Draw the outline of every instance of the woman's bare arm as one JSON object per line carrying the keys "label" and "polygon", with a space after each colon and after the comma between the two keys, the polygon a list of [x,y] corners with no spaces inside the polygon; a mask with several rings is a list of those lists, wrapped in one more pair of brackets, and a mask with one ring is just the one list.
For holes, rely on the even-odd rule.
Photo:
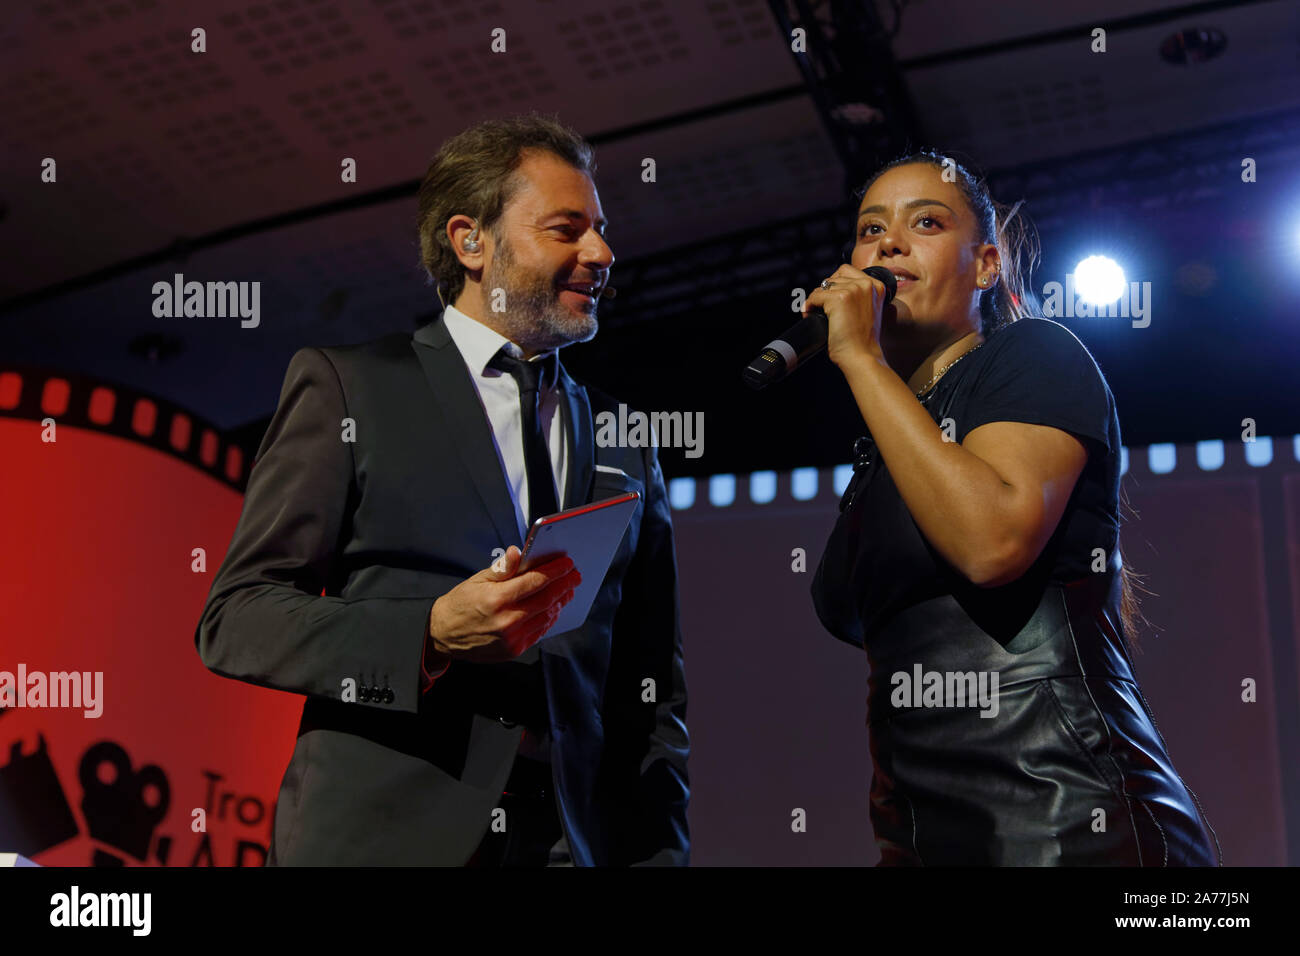
{"label": "woman's bare arm", "polygon": [[961,445],[948,439],[902,380],[879,355],[864,354],[840,364],[871,434],[902,498],[925,537],[953,567],[974,584],[984,587],[1000,586],[1021,576],[1039,555],[1056,528],[1086,462],[1086,449],[1074,435],[1056,428],[1012,422],[992,422],[972,430]]}

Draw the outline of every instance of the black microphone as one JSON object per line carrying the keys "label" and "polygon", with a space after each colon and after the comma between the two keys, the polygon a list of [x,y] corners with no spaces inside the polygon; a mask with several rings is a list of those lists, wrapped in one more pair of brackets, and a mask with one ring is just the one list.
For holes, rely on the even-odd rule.
{"label": "black microphone", "polygon": [[[752,389],[761,389],[786,377],[796,368],[825,348],[828,336],[828,319],[820,307],[814,306],[805,317],[768,345],[743,371],[742,378]],[[889,305],[897,291],[897,279],[886,267],[872,266],[863,271],[886,286],[884,305]]]}

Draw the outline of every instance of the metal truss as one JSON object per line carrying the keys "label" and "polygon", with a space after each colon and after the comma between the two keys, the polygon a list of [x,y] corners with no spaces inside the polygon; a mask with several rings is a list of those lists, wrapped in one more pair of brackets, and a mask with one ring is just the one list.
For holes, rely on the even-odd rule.
{"label": "metal truss", "polygon": [[[845,193],[856,187],[878,162],[920,139],[916,115],[891,46],[904,2],[894,1],[895,24],[887,31],[871,0],[768,0],[785,40],[789,43],[808,92],[837,151],[845,171]],[[796,30],[802,31],[800,49],[795,49]]]}
{"label": "metal truss", "polygon": [[[1185,133],[987,172],[991,192],[1005,203],[1024,198],[1036,227],[1045,234],[1067,226],[1081,214],[1131,216],[1140,208],[1208,201],[1241,183],[1242,160],[1248,156],[1275,169],[1281,157],[1294,156],[1286,168],[1294,168],[1300,157],[1300,108]],[[604,307],[611,327],[635,323],[727,301],[740,295],[790,290],[804,285],[842,260],[852,233],[852,205],[819,209],[807,214],[617,263],[619,299]]]}
{"label": "metal truss", "polygon": [[988,172],[987,180],[994,195],[1008,203],[1024,197],[1032,205],[1031,214],[1041,230],[1048,231],[1077,218],[1079,210],[1117,210],[1131,214],[1136,208],[1205,201],[1241,185],[1242,163],[1248,157],[1277,167],[1279,158],[1292,155],[1285,168],[1293,169],[1300,152],[1300,109],[1290,109],[1186,132]]}

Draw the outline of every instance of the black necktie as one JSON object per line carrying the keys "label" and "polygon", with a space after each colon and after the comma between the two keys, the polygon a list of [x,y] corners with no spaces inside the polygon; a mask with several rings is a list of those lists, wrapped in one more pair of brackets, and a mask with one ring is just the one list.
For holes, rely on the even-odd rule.
{"label": "black necktie", "polygon": [[529,514],[527,521],[529,528],[536,519],[559,511],[552,466],[547,441],[542,430],[539,411],[539,381],[544,371],[549,373],[557,357],[553,351],[540,362],[529,362],[510,355],[503,349],[488,363],[490,367],[512,375],[519,386],[526,477],[529,497]]}

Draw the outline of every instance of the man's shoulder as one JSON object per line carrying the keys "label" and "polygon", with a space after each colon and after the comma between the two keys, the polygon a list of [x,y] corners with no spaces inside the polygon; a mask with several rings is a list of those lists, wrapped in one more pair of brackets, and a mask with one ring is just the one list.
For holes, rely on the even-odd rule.
{"label": "man's shoulder", "polygon": [[339,375],[352,375],[391,367],[394,362],[415,361],[415,355],[411,345],[413,335],[409,332],[395,332],[361,342],[327,345],[306,345],[296,350],[290,361],[290,366],[319,364],[322,356]]}
{"label": "man's shoulder", "polygon": [[414,355],[411,348],[412,332],[394,332],[361,342],[337,345],[315,346],[319,351],[323,352],[331,358],[346,362],[364,361],[368,359],[387,359]]}
{"label": "man's shoulder", "polygon": [[298,348],[291,356],[285,371],[285,381],[320,385],[342,391],[344,395],[353,397],[371,393],[382,395],[396,388],[400,390],[408,381],[408,376],[402,372],[408,364],[413,368],[419,364],[411,344],[413,336],[408,332],[395,332],[361,342],[329,345],[306,345]]}

